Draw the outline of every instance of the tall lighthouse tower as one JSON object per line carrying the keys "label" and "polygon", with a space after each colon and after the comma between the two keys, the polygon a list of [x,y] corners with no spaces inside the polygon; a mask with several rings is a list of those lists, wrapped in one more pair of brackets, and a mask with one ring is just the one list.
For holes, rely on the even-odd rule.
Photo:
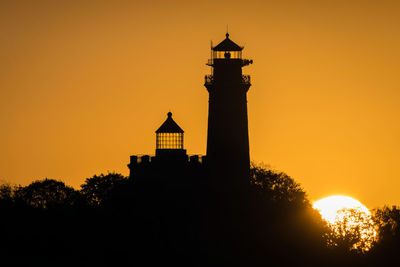
{"label": "tall lighthouse tower", "polygon": [[247,108],[247,93],[251,85],[250,80],[250,75],[242,75],[242,67],[252,64],[253,60],[242,59],[242,52],[243,48],[232,41],[227,33],[225,39],[215,47],[211,47],[211,58],[206,65],[211,66],[212,74],[205,76],[205,86],[209,93],[208,137],[207,138],[207,163],[212,181],[225,191],[234,193],[248,185],[249,181],[250,158],[249,153],[248,121]]}

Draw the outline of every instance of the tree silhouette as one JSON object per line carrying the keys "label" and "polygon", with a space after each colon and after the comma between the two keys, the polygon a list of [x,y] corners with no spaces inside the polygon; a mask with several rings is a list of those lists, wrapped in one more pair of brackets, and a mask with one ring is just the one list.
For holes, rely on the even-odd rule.
{"label": "tree silhouette", "polygon": [[86,179],[84,184],[81,185],[81,193],[86,200],[89,205],[94,206],[99,206],[103,204],[108,201],[110,201],[112,197],[116,197],[116,195],[121,192],[117,192],[122,186],[127,184],[128,179],[122,175],[117,173],[109,173],[105,175],[104,174],[96,175],[90,178]]}
{"label": "tree silhouette", "polygon": [[400,240],[400,210],[395,206],[391,208],[385,206],[385,207],[375,210],[373,218],[378,229],[378,237],[381,242],[393,242],[395,239],[398,243]]}
{"label": "tree silhouette", "polygon": [[36,181],[27,186],[23,187],[19,186],[14,192],[15,196],[14,195],[15,200],[23,203],[35,208],[47,209],[60,207],[65,206],[73,206],[78,198],[78,192],[71,187],[65,185],[64,182],[46,178],[44,180]]}
{"label": "tree silhouette", "polygon": [[[269,169],[264,165],[258,165],[252,164],[250,180],[252,190],[251,194],[254,200],[252,204],[255,214],[255,218],[250,219],[259,223],[254,228],[251,242],[257,242],[257,248],[253,250],[258,251],[258,259],[265,264],[290,265],[300,264],[311,265],[324,257],[317,257],[322,254],[326,247],[326,235],[329,230],[325,221],[323,221],[318,211],[314,210],[309,201],[305,192],[297,182],[287,174]],[[289,258],[284,255],[291,255]]]}
{"label": "tree silhouette", "polygon": [[328,246],[341,249],[354,251],[359,253],[363,253],[371,249],[376,239],[376,232],[373,220],[370,215],[357,209],[346,209],[339,210],[336,217],[337,221],[329,226],[333,229],[328,233],[327,240]]}
{"label": "tree silhouette", "polygon": [[15,188],[8,184],[4,184],[0,185],[0,201],[4,203],[5,202],[9,202],[13,201],[14,196]]}
{"label": "tree silhouette", "polygon": [[[59,181],[48,179],[33,182],[27,186],[0,185],[0,235],[2,239],[0,246],[0,255],[4,264],[49,265],[62,261],[69,264],[95,265],[106,264],[111,266],[140,265],[141,261],[158,264],[175,263],[192,266],[213,266],[217,264],[225,266],[325,266],[332,265],[343,266],[372,265],[381,266],[396,259],[400,245],[400,209],[386,207],[376,210],[373,217],[379,236],[375,246],[369,247],[371,239],[365,238],[365,231],[369,231],[372,221],[356,210],[344,210],[339,213],[344,219],[334,226],[329,226],[313,208],[301,186],[287,174],[271,170],[265,166],[253,164],[251,168],[249,202],[236,201],[232,212],[240,203],[247,212],[219,221],[216,229],[212,225],[204,226],[208,216],[213,221],[221,218],[208,210],[213,199],[209,198],[207,185],[196,187],[194,182],[187,183],[193,185],[189,191],[187,185],[179,183],[184,180],[191,181],[191,176],[182,176],[171,185],[172,175],[164,177],[162,171],[142,176],[143,181],[150,179],[151,183],[135,183],[118,173],[99,174],[87,179],[79,192]],[[161,179],[165,184],[153,182]],[[244,214],[245,218],[237,218]],[[220,242],[217,246],[214,241]]]}
{"label": "tree silhouette", "polygon": [[374,210],[373,219],[377,227],[378,237],[377,242],[372,251],[372,258],[377,262],[389,265],[389,263],[393,262],[398,260],[398,255],[400,247],[400,209],[395,206],[391,207],[385,206],[382,208]]}
{"label": "tree silhouette", "polygon": [[253,163],[250,170],[250,182],[253,187],[257,192],[261,193],[268,198],[271,202],[279,202],[296,203],[300,205],[306,205],[309,203],[306,197],[306,194],[301,187],[300,184],[296,183],[291,177],[286,174],[282,172],[276,172],[267,168],[267,166],[263,165],[257,165]]}

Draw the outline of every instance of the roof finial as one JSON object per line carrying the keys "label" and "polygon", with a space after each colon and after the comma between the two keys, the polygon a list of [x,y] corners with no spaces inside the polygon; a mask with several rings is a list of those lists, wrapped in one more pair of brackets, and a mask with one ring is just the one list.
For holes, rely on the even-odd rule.
{"label": "roof finial", "polygon": [[228,23],[227,25],[226,32],[226,38],[229,38]]}
{"label": "roof finial", "polygon": [[169,111],[167,114],[168,118],[171,118],[172,116],[172,112]]}

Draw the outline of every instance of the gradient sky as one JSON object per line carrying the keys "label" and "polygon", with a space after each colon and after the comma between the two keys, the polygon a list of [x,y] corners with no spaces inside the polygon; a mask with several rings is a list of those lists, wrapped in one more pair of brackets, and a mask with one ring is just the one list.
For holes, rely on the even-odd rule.
{"label": "gradient sky", "polygon": [[370,208],[400,203],[399,153],[400,149],[400,2],[387,0],[275,1],[30,1],[1,0],[0,8],[0,180],[23,185],[45,177],[60,179],[76,188],[91,175],[113,171],[128,175],[127,163],[131,154],[153,154],[155,147],[155,131],[165,119],[168,110],[185,131],[185,146],[189,154],[205,154],[209,94],[203,86],[204,76],[211,71],[205,64],[210,55],[210,39],[215,43],[222,41],[228,24],[231,39],[245,47],[244,56],[254,60],[254,64],[244,70],[253,77],[248,97],[251,160],[287,173],[302,185],[312,201],[334,194],[344,194],[358,199]]}

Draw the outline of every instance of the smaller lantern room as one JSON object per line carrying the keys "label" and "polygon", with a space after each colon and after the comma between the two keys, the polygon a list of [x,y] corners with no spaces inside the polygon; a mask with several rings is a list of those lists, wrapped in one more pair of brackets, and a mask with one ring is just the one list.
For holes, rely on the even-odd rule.
{"label": "smaller lantern room", "polygon": [[164,123],[160,126],[156,132],[156,156],[162,156],[166,155],[170,156],[177,155],[187,155],[183,145],[184,139],[184,132],[179,126],[172,118],[172,113],[168,111],[167,116],[168,116]]}

